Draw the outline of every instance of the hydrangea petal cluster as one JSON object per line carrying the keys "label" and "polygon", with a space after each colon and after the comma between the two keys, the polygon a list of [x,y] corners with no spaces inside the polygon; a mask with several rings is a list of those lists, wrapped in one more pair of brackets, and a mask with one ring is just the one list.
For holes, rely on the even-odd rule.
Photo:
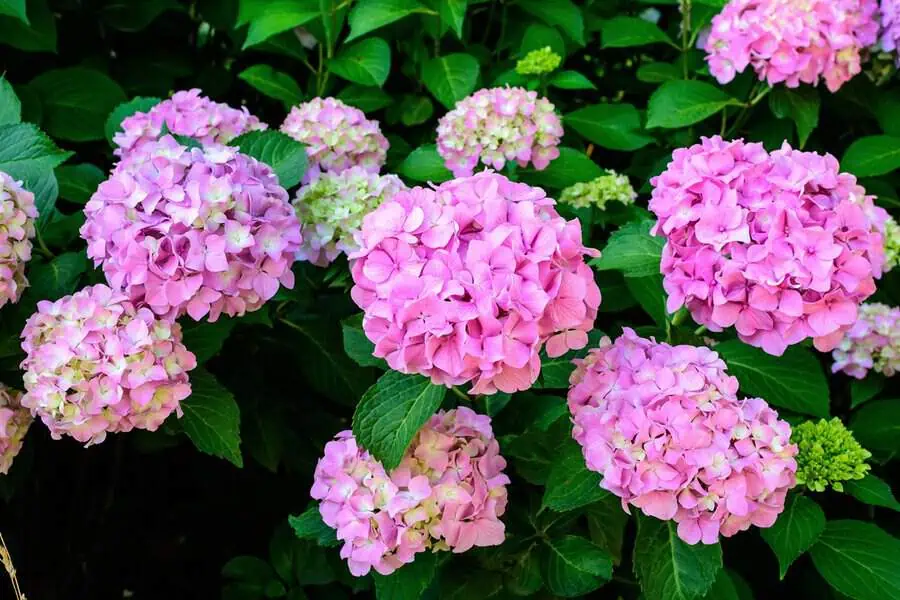
{"label": "hydrangea petal cluster", "polygon": [[535,169],[544,170],[559,154],[558,145],[563,132],[561,121],[548,99],[537,96],[536,92],[516,87],[500,87],[480,90],[458,102],[454,109],[440,119],[437,131],[437,148],[447,167],[457,177],[472,175],[479,162],[500,171],[508,161],[515,161],[521,168],[531,163]]}
{"label": "hydrangea petal cluster", "polygon": [[[881,0],[880,5],[880,23],[881,27],[880,42],[881,49],[887,52],[897,52],[900,47],[900,0]],[[900,65],[900,53],[894,58]]]}
{"label": "hydrangea petal cluster", "polygon": [[878,37],[877,0],[731,0],[713,20],[708,36],[702,44],[706,51],[710,72],[720,83],[727,83],[750,65],[761,79],[772,85],[783,82],[789,87],[797,87],[802,83],[817,85],[822,78],[830,91],[834,92],[861,71],[861,58],[866,48],[876,43]]}
{"label": "hydrangea petal cluster", "polygon": [[562,61],[560,55],[554,52],[550,45],[539,49],[533,50],[527,53],[522,59],[518,60],[515,69],[518,74],[523,75],[542,75],[553,71],[558,68]]}
{"label": "hydrangea petal cluster", "polygon": [[135,428],[153,431],[174,411],[180,416],[180,402],[191,393],[187,372],[196,367],[196,357],[181,343],[181,330],[178,324],[157,317],[147,308],[138,308],[123,294],[99,283],[53,302],[41,301],[22,332],[22,347],[27,356],[21,364],[26,392],[20,403],[46,424],[55,440],[66,434],[87,445],[102,442],[108,432],[125,432]]}
{"label": "hydrangea petal cluster", "polygon": [[501,518],[506,509],[508,477],[503,473],[506,463],[499,453],[499,445],[493,435],[489,417],[461,407],[434,415],[416,435],[399,466],[390,473],[355,441],[351,431],[342,432],[326,445],[324,456],[317,464],[311,496],[320,502],[319,510],[324,522],[337,531],[337,538],[343,542],[341,553],[353,575],[362,576],[374,569],[383,576],[412,561],[418,552],[445,550],[461,553],[475,547],[500,545],[506,536]]}
{"label": "hydrangea petal cluster", "polygon": [[900,263],[900,226],[892,217],[888,216],[884,222],[882,230],[885,257],[884,268],[884,272],[890,271]]}
{"label": "hydrangea petal cluster", "polygon": [[843,481],[863,479],[871,467],[865,462],[871,457],[871,453],[862,448],[839,418],[835,417],[830,420],[822,419],[817,422],[805,421],[793,429],[792,440],[799,449],[797,456],[797,483],[803,485],[816,492],[824,492],[830,485],[835,491],[843,492]]}
{"label": "hydrangea petal cluster", "polygon": [[163,128],[169,133],[196,139],[204,145],[223,145],[240,135],[250,131],[266,129],[268,126],[250,113],[246,107],[234,108],[226,104],[214,102],[210,98],[203,96],[199,89],[177,91],[172,97],[159,103],[146,112],[137,112],[122,121],[121,128],[113,137],[113,141],[117,148],[113,151],[116,156],[123,158],[130,152],[149,142],[157,141],[164,133]]}
{"label": "hydrangea petal cluster", "polygon": [[309,184],[301,186],[293,203],[301,224],[302,245],[297,255],[297,260],[307,260],[318,266],[326,266],[342,252],[348,254],[358,250],[354,237],[361,227],[364,216],[406,187],[396,175],[378,175],[367,171],[361,167],[355,166],[338,173],[325,172]]}
{"label": "hydrangea petal cluster", "polygon": [[577,183],[564,189],[560,196],[560,202],[576,208],[585,208],[593,206],[603,211],[609,202],[618,202],[624,205],[632,205],[638,196],[626,175],[619,174],[614,171],[608,171],[607,173],[587,182]]}
{"label": "hydrangea petal cluster", "polygon": [[32,416],[29,410],[21,405],[22,393],[0,383],[0,474],[7,474],[12,464],[14,459],[21,449],[25,435],[33,420]]}
{"label": "hydrangea petal cluster", "polygon": [[4,172],[0,171],[0,308],[9,302],[14,303],[18,301],[28,284],[25,274],[25,263],[30,260],[35,229],[34,222],[38,215],[33,194],[23,188],[21,184]]}
{"label": "hydrangea petal cluster", "polygon": [[80,233],[88,243],[88,256],[101,266],[112,288],[124,290],[133,302],[151,307],[155,313],[173,318],[186,313],[198,321],[208,314],[212,322],[222,313],[235,317],[256,310],[276,293],[280,285],[293,287],[292,262],[301,242],[299,225],[287,193],[269,167],[228,147],[189,149],[181,146],[169,135],[156,142],[148,142],[130,154],[99,187],[85,207],[86,221]]}
{"label": "hydrangea petal cluster", "polygon": [[892,377],[900,368],[900,309],[877,303],[867,303],[860,306],[858,319],[849,329],[832,354],[834,361],[831,372],[841,371],[858,379],[863,379],[870,370]]}
{"label": "hydrangea petal cluster", "polygon": [[374,356],[385,358],[390,367],[400,372],[421,374],[447,386],[473,382],[472,395],[527,390],[536,379],[540,368],[539,352],[544,343],[549,356],[560,356],[570,349],[585,347],[602,297],[584,257],[599,254],[582,246],[580,223],[560,218],[544,191],[487,171],[471,177],[455,179],[431,190],[419,187],[400,192],[365,218],[357,240],[362,249],[352,256],[353,299],[365,312],[362,328],[375,345]]}
{"label": "hydrangea petal cluster", "polygon": [[305,144],[309,163],[303,182],[307,183],[316,179],[321,172],[339,172],[357,166],[371,173],[378,173],[386,158],[389,142],[381,132],[378,121],[368,120],[362,111],[332,97],[318,98],[293,107],[280,128],[282,132]]}
{"label": "hydrangea petal cluster", "polygon": [[581,445],[588,469],[602,474],[601,486],[620,497],[625,511],[631,505],[656,518],[676,521],[679,537],[689,544],[717,542],[720,534],[728,537],[751,526],[770,527],[782,511],[787,490],[794,486],[796,447],[790,444],[791,428],[761,399],[737,399],[738,381],[726,373],[725,363],[711,349],[684,345],[672,346],[639,337],[628,328],[614,343],[606,338],[582,360],[577,360],[567,401],[574,421],[573,436]]}
{"label": "hydrangea petal cluster", "polygon": [[734,325],[742,341],[778,356],[789,346],[811,337],[822,352],[833,349],[856,318],[858,305],[875,291],[874,278],[881,276],[884,258],[880,221],[883,213],[850,174],[840,173],[835,157],[793,150],[787,144],[769,155],[760,143],[726,142],[717,136],[675,151],[666,171],[651,181],[654,188],[649,206],[659,219],[651,232],[666,238],[661,265],[670,313],[685,305],[696,321],[717,332]]}

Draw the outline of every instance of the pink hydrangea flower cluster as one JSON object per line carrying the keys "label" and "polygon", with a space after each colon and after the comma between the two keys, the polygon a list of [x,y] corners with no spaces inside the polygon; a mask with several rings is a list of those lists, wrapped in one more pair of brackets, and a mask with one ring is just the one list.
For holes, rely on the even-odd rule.
{"label": "pink hydrangea flower cluster", "polygon": [[14,303],[18,301],[28,284],[25,274],[25,263],[31,259],[32,243],[35,233],[35,220],[38,216],[33,193],[25,190],[20,183],[4,172],[0,171],[0,308],[9,302]]}
{"label": "pink hydrangea flower cluster", "polygon": [[886,376],[893,376],[900,368],[900,309],[877,303],[867,303],[860,307],[858,319],[849,329],[833,352],[832,372],[841,371],[858,379],[863,379],[871,369]]}
{"label": "pink hydrangea flower cluster", "polygon": [[447,167],[458,177],[472,175],[480,162],[499,171],[508,161],[514,161],[522,168],[531,162],[536,170],[544,170],[559,154],[558,145],[563,133],[562,123],[549,100],[523,88],[500,87],[480,90],[457,103],[454,109],[440,119],[437,131],[437,148]]}
{"label": "pink hydrangea flower cluster", "polygon": [[320,502],[319,510],[324,522],[336,530],[338,539],[344,541],[340,556],[347,560],[352,575],[363,576],[373,569],[384,576],[412,561],[418,552],[445,550],[461,553],[475,547],[500,545],[505,537],[505,528],[500,518],[505,512],[509,479],[503,472],[507,462],[499,455],[499,444],[492,433],[490,418],[463,407],[434,415],[413,440],[400,465],[390,473],[357,443],[350,431],[341,432],[328,444],[316,467],[311,495]]}
{"label": "pink hydrangea flower cluster", "polygon": [[652,232],[666,238],[661,264],[670,313],[685,304],[695,320],[715,332],[734,325],[742,341],[778,356],[789,346],[812,336],[818,349],[830,351],[856,319],[858,305],[875,291],[874,278],[880,277],[885,257],[879,221],[882,215],[853,176],[840,171],[835,157],[793,150],[787,144],[770,155],[759,143],[727,142],[717,136],[675,151],[666,171],[651,181],[654,188],[649,207],[659,218]]}
{"label": "pink hydrangea flower cluster", "polygon": [[163,126],[172,134],[190,137],[198,140],[204,145],[218,145],[225,144],[240,135],[250,131],[266,129],[268,126],[250,113],[245,106],[237,109],[223,103],[217,103],[202,95],[199,89],[177,91],[172,97],[159,103],[146,112],[137,112],[122,121],[121,128],[113,137],[113,142],[117,147],[114,151],[115,155],[121,158],[146,143],[156,141],[163,135]]}
{"label": "pink hydrangea flower cluster", "polygon": [[360,167],[371,173],[378,173],[385,162],[389,143],[382,133],[378,121],[368,120],[361,110],[347,105],[335,98],[317,98],[293,107],[280,128],[282,132],[305,144],[309,162],[308,169],[304,175],[303,184],[312,181],[322,172],[338,173],[355,166]]}
{"label": "pink hydrangea flower cluster", "polygon": [[66,434],[88,445],[104,441],[107,432],[125,432],[135,428],[153,431],[173,412],[181,414],[179,403],[191,393],[187,372],[197,366],[195,356],[182,345],[180,325],[157,317],[147,308],[138,308],[124,295],[99,283],[53,302],[41,301],[22,332],[22,347],[26,354],[22,364],[26,392],[20,403],[46,424],[55,440]]}
{"label": "pink hydrangea flower cluster", "polygon": [[795,485],[797,446],[790,444],[791,428],[760,398],[737,400],[738,381],[726,373],[726,365],[712,349],[684,345],[672,346],[639,337],[628,327],[614,343],[606,338],[582,360],[576,360],[577,368],[571,377],[568,404],[574,421],[573,436],[580,445],[588,468],[602,475],[601,486],[621,498],[624,511],[629,512],[628,504],[639,508],[647,515],[676,522],[679,537],[689,544],[717,542],[720,534],[729,537],[752,526],[770,527],[783,510],[787,490]]}
{"label": "pink hydrangea flower cluster", "polygon": [[[881,27],[880,42],[881,49],[888,52],[896,52],[900,47],[900,0],[881,0],[880,5],[880,23]],[[900,53],[895,59],[900,65]]]}
{"label": "pink hydrangea flower cluster", "polygon": [[545,342],[548,355],[558,357],[568,350],[585,346],[602,298],[584,257],[598,254],[582,245],[579,221],[566,221],[552,208],[554,203],[541,189],[512,181],[490,171],[470,177],[456,179],[433,189],[417,188],[401,191],[366,217],[357,240],[362,250],[352,255],[353,299],[365,312],[363,327],[368,338],[375,344],[374,356],[383,357],[394,370],[428,376],[435,383],[449,386],[472,382],[471,394],[520,391],[529,388],[538,376],[540,365],[539,351]]}
{"label": "pink hydrangea flower cluster", "polygon": [[134,303],[150,306],[155,313],[173,318],[186,313],[198,321],[208,314],[212,322],[222,313],[235,317],[256,310],[276,293],[280,285],[293,287],[292,262],[301,242],[300,227],[287,193],[269,167],[228,147],[186,149],[168,135],[157,142],[148,142],[132,152],[101,185],[84,208],[87,219],[80,232],[88,244],[88,256],[101,266],[111,286],[125,291]]}
{"label": "pink hydrangea flower cluster", "polygon": [[21,405],[22,393],[0,383],[0,474],[7,474],[12,465],[14,459],[21,449],[25,435],[33,420],[30,411]]}
{"label": "pink hydrangea flower cluster", "polygon": [[731,0],[713,20],[708,36],[703,43],[711,74],[721,83],[727,83],[750,65],[760,78],[772,85],[782,82],[789,87],[797,87],[802,83],[817,85],[822,78],[830,91],[834,92],[861,71],[862,52],[877,41],[879,27],[876,15],[878,0]]}

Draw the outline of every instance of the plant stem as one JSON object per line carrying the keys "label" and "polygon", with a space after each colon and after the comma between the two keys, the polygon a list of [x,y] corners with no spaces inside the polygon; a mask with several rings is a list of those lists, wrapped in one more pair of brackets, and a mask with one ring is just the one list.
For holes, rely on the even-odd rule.
{"label": "plant stem", "polygon": [[471,402],[474,399],[472,398],[457,387],[454,386],[450,388],[451,392],[467,403]]}
{"label": "plant stem", "polygon": [[694,334],[698,336],[703,334],[703,333],[707,331],[707,326],[703,325],[699,327],[694,331]]}
{"label": "plant stem", "polygon": [[681,30],[681,58],[683,74],[683,79],[689,79],[689,73],[686,55],[690,48],[691,10],[691,0],[680,0],[680,11],[682,15]]}
{"label": "plant stem", "polygon": [[35,228],[38,245],[38,249],[46,258],[51,259],[56,258],[52,251],[50,251],[45,242],[41,234],[39,229]]}

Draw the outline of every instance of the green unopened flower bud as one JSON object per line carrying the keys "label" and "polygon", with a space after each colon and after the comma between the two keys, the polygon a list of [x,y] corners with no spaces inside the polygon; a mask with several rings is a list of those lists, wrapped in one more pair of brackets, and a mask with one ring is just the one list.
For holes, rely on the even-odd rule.
{"label": "green unopened flower bud", "polygon": [[884,270],[888,271],[900,264],[900,225],[891,217],[888,218],[884,225],[884,241],[885,259]]}
{"label": "green unopened flower bud", "polygon": [[523,58],[518,61],[516,67],[516,72],[521,75],[539,75],[551,72],[560,66],[562,58],[552,50],[550,46],[531,51]]}
{"label": "green unopened flower bud", "polygon": [[627,176],[619,174],[613,171],[606,171],[608,173],[588,182],[575,184],[563,190],[560,197],[560,202],[565,203],[575,208],[582,208],[593,206],[603,210],[608,202],[616,201],[626,205],[633,204],[637,196]]}
{"label": "green unopened flower bud", "polygon": [[865,461],[871,457],[870,452],[861,447],[852,434],[837,417],[830,420],[821,419],[817,422],[807,421],[794,428],[790,440],[796,444],[799,450],[796,459],[798,465],[796,475],[797,483],[806,485],[811,491],[822,492],[829,486],[838,491],[843,491],[842,481],[862,479],[870,467]]}

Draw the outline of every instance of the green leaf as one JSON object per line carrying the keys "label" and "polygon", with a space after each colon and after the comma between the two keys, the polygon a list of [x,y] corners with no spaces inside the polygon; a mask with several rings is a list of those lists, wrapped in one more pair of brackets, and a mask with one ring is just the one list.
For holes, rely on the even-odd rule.
{"label": "green leaf", "polygon": [[774,115],[780,118],[790,118],[796,125],[800,148],[804,147],[810,134],[818,124],[820,104],[819,94],[816,88],[810,86],[806,86],[801,88],[791,89],[781,87],[775,88],[769,97],[769,105]]}
{"label": "green leaf", "polygon": [[313,505],[305,511],[300,516],[289,516],[288,521],[297,537],[301,539],[308,539],[313,541],[320,546],[336,546],[340,544],[336,537],[334,530],[323,522],[317,505]]}
{"label": "green leaf", "polygon": [[587,507],[586,512],[590,536],[593,542],[608,552],[613,558],[614,564],[619,565],[622,559],[622,551],[626,526],[630,519],[629,515],[622,510],[620,498],[608,493],[605,497]]}
{"label": "green leaf", "polygon": [[439,183],[447,181],[453,178],[452,172],[444,166],[444,161],[438,153],[435,145],[431,144],[421,146],[410,153],[397,168],[397,172],[402,176],[413,181]]}
{"label": "green leaf", "polygon": [[692,80],[677,80],[664,83],[651,95],[648,106],[647,127],[675,128],[684,127],[704,120],[716,114],[727,106],[741,104],[737,100],[729,96],[719,88],[704,82]]}
{"label": "green leaf", "polygon": [[162,101],[160,98],[150,97],[135,97],[128,101],[120,104],[111,111],[105,121],[104,130],[106,139],[114,147],[113,139],[114,135],[120,130],[122,121],[126,118],[138,112],[146,113],[157,104]]}
{"label": "green leaf", "polygon": [[426,96],[419,96],[407,95],[400,105],[401,119],[401,123],[405,126],[410,127],[421,124],[430,119],[434,111],[434,107],[432,101]]}
{"label": "green leaf", "polygon": [[285,188],[290,188],[301,182],[307,168],[308,161],[305,146],[286,134],[272,130],[252,131],[240,136],[231,141],[230,145],[239,147],[241,152],[250,156],[270,166],[278,177],[280,184]]}
{"label": "green leaf", "polygon": [[581,46],[585,46],[584,21],[580,9],[570,0],[520,0],[516,6],[537,17],[549,25],[558,27]]}
{"label": "green leaf", "polygon": [[467,54],[457,53],[432,59],[425,63],[422,73],[422,80],[428,90],[448,109],[452,109],[458,101],[472,93],[477,83],[480,71],[479,63],[475,58]]}
{"label": "green leaf", "polygon": [[85,205],[97,188],[106,178],[106,174],[99,168],[92,164],[84,163],[77,165],[63,165],[56,168],[55,173],[58,183],[60,197],[70,202]]}
{"label": "green leaf", "polygon": [[900,562],[900,541],[873,524],[852,520],[828,521],[824,532],[810,551],[815,566],[824,579],[837,591],[856,600],[884,600],[890,598],[900,598],[900,571],[897,567]]}
{"label": "green leaf", "polygon": [[244,466],[240,450],[240,411],[231,393],[225,388],[205,369],[199,367],[189,373],[191,388],[191,395],[180,403],[183,413],[181,424],[186,434],[201,452],[226,459],[238,467]]}
{"label": "green leaf", "polygon": [[25,179],[34,178],[38,173],[51,171],[67,159],[72,153],[59,149],[51,139],[33,124],[25,123],[0,125],[0,171],[6,172],[15,179]]}
{"label": "green leaf", "polygon": [[387,42],[380,38],[375,37],[366,39],[342,49],[338,56],[330,60],[328,64],[330,71],[342,78],[361,85],[382,87],[387,79],[391,65],[391,51]]}
{"label": "green leaf", "polygon": [[380,377],[376,383],[366,391],[355,410],[352,421],[353,432],[359,444],[384,464],[385,469],[393,469],[399,464],[410,442],[425,422],[437,411],[446,394],[446,388],[432,384],[428,379],[417,375],[406,375],[392,370]]}
{"label": "green leaf", "polygon": [[273,36],[293,28],[303,25],[316,18],[321,14],[321,8],[318,0],[241,0],[237,26],[250,23],[243,47],[244,49],[262,42]]}
{"label": "green leaf", "polygon": [[299,61],[306,61],[307,54],[307,50],[302,44],[294,30],[288,30],[271,37],[255,46],[252,50],[286,56]]}
{"label": "green leaf", "polygon": [[573,535],[567,535],[559,538],[546,539],[543,547],[541,564],[544,580],[549,590],[557,596],[568,597],[580,596],[595,590],[612,577],[612,559],[604,550],[586,538]]}
{"label": "green leaf", "polygon": [[626,278],[651,276],[659,274],[662,249],[665,243],[664,239],[650,234],[650,229],[654,223],[648,220],[627,223],[612,233],[600,257],[592,260],[591,264],[597,271],[615,270],[621,271]]}
{"label": "green leaf", "polygon": [[452,28],[457,37],[462,41],[463,33],[463,26],[468,0],[439,0],[438,5],[438,9],[441,20]]}
{"label": "green leaf", "polygon": [[562,57],[566,57],[566,47],[565,42],[562,36],[556,28],[540,23],[533,23],[525,30],[518,53],[519,58],[523,57],[533,50],[539,50],[546,47],[550,47],[552,51]]}
{"label": "green leaf", "polygon": [[900,137],[884,135],[862,137],[855,140],[847,149],[841,161],[841,168],[854,174],[859,177],[865,177],[883,175],[891,172],[900,167]]}
{"label": "green leaf", "polygon": [[505,587],[515,596],[529,596],[537,592],[543,585],[540,558],[535,546],[532,546],[526,551],[518,555],[513,564],[506,573]]}
{"label": "green leaf", "polygon": [[790,346],[781,357],[773,356],[737,340],[729,340],[719,344],[714,348],[727,363],[729,372],[738,378],[743,393],[764,398],[769,404],[796,412],[821,417],[829,416],[829,391],[827,382],[817,357],[808,349],[798,346]]}
{"label": "green leaf", "polygon": [[58,197],[58,185],[53,171],[46,170],[28,172],[23,178],[24,188],[34,193],[35,199],[35,206],[38,212],[38,217],[36,223],[38,231],[43,232],[46,226],[54,213],[56,201]]}
{"label": "green leaf", "polygon": [[589,181],[602,175],[604,171],[583,152],[567,147],[559,147],[560,156],[553,160],[548,167],[541,171],[529,169],[521,174],[521,179],[529,184],[558,189],[562,189],[576,183]]}
{"label": "green leaf", "polygon": [[0,15],[10,16],[22,22],[27,25],[29,22],[26,13],[26,4],[25,0],[0,0]]}
{"label": "green leaf", "polygon": [[0,42],[27,52],[56,52],[57,41],[56,18],[48,4],[48,0],[27,0],[28,23],[14,17],[0,15]]}
{"label": "green leaf", "polygon": [[549,78],[548,85],[561,89],[570,90],[579,90],[596,89],[596,86],[584,75],[576,71],[568,70],[556,73]]}
{"label": "green leaf", "polygon": [[602,39],[602,48],[617,48],[639,46],[657,43],[664,43],[674,46],[672,39],[654,23],[637,17],[619,16],[604,21],[600,24]]}
{"label": "green leaf", "polygon": [[779,562],[779,575],[782,580],[790,567],[795,560],[812,547],[825,529],[826,521],[825,514],[818,504],[809,498],[798,494],[791,494],[786,501],[784,511],[771,527],[760,530],[762,536],[774,552]]}
{"label": "green leaf", "polygon": [[367,337],[362,327],[362,322],[363,316],[361,313],[347,318],[341,322],[344,351],[351,359],[359,365],[365,367],[378,367],[383,369],[387,369],[387,365],[384,359],[373,356],[374,349],[374,345]]}
{"label": "green leaf", "polygon": [[384,576],[377,574],[373,575],[377,600],[419,600],[423,597],[423,593],[434,578],[437,564],[437,554],[430,552],[424,552],[417,555],[415,560],[399,569],[389,576]]}
{"label": "green leaf", "polygon": [[614,150],[631,151],[641,148],[654,141],[653,137],[640,133],[641,127],[640,116],[636,108],[629,104],[598,104],[585,107],[565,115],[564,120],[565,125],[573,129],[590,141],[600,146]]}
{"label": "green leaf", "polygon": [[367,113],[376,111],[389,106],[393,103],[393,98],[378,87],[367,87],[352,85],[342,90],[336,97],[347,104],[355,107]]}
{"label": "green leaf", "polygon": [[270,65],[260,64],[251,66],[239,73],[238,77],[266,96],[273,98],[282,102],[288,109],[303,100],[304,95],[298,84],[290,75],[274,69]]}
{"label": "green leaf", "polygon": [[870,372],[864,379],[860,380],[853,378],[850,384],[851,410],[874,398],[884,389],[886,382],[885,378],[879,374]]}
{"label": "green leaf", "polygon": [[702,598],[709,591],[722,567],[722,552],[719,544],[709,545],[704,544],[688,545],[676,535],[676,524],[672,521],[663,521],[641,515],[637,519],[637,536],[635,541],[633,562],[635,571],[645,597],[663,600],[692,600]]}
{"label": "green leaf", "polygon": [[221,573],[223,577],[230,579],[234,579],[263,586],[271,579],[277,575],[269,563],[255,556],[237,556],[228,561],[223,567]]}
{"label": "green leaf", "polygon": [[636,76],[638,80],[647,83],[662,83],[668,81],[681,79],[682,74],[678,67],[672,64],[659,62],[654,62],[643,65],[637,69]]}
{"label": "green leaf", "polygon": [[643,277],[625,277],[624,281],[628,290],[638,303],[660,328],[665,328],[667,321],[666,295],[663,285],[663,277],[659,273]]}
{"label": "green leaf", "polygon": [[498,392],[491,395],[483,396],[485,407],[485,413],[489,416],[493,418],[499,413],[508,405],[512,398],[511,394],[503,392]]}
{"label": "green leaf", "polygon": [[75,291],[75,286],[79,278],[88,269],[89,265],[86,254],[82,251],[62,254],[55,257],[48,263],[38,263],[34,262],[29,264],[28,275],[32,293],[36,298],[51,300],[56,300]]}
{"label": "green leaf", "polygon": [[16,94],[8,80],[4,76],[0,75],[0,125],[15,124],[21,122],[21,104]]}
{"label": "green leaf", "polygon": [[162,13],[171,10],[181,10],[180,5],[174,0],[115,0],[106,4],[100,12],[103,21],[119,31],[134,32],[141,31],[153,22]]}
{"label": "green leaf", "polygon": [[879,399],[865,404],[854,413],[849,426],[855,437],[863,447],[871,451],[875,450],[890,453],[900,452],[900,400],[894,399]]}
{"label": "green leaf", "polygon": [[872,474],[868,474],[860,480],[851,480],[843,483],[844,491],[864,503],[874,506],[879,506],[900,512],[900,503],[896,500],[889,484]]}
{"label": "green leaf", "polygon": [[730,575],[726,569],[721,569],[718,574],[709,591],[704,598],[704,600],[740,600],[736,587]]}
{"label": "green leaf", "polygon": [[84,67],[75,67],[45,71],[30,82],[29,87],[41,97],[43,110],[42,125],[49,134],[61,139],[79,142],[103,139],[105,122],[110,112],[119,104],[125,100],[125,93],[119,85],[102,72]]}
{"label": "green leaf", "polygon": [[600,487],[601,475],[588,469],[580,447],[573,439],[568,439],[560,450],[558,458],[551,468],[543,495],[542,507],[561,512],[572,510],[598,501],[610,494]]}
{"label": "green leaf", "polygon": [[358,0],[348,17],[348,21],[350,28],[350,34],[346,41],[350,41],[379,28],[394,22],[414,13],[424,11],[422,7],[417,0]]}
{"label": "green leaf", "polygon": [[79,235],[79,230],[85,221],[85,215],[81,210],[68,215],[63,214],[55,208],[51,213],[48,221],[42,230],[42,236],[46,245],[51,249],[66,249]]}
{"label": "green leaf", "polygon": [[183,344],[195,355],[198,364],[203,364],[216,355],[221,349],[237,322],[235,319],[223,316],[215,322],[199,322],[183,328]]}

